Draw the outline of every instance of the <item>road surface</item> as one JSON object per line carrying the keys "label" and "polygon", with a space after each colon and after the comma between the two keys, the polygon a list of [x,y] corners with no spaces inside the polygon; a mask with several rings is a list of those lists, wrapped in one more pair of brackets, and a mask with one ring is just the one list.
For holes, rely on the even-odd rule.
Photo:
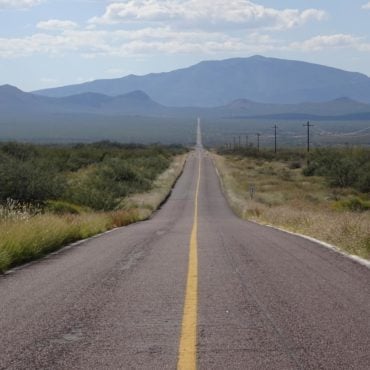
{"label": "road surface", "polygon": [[0,278],[0,369],[292,369],[370,369],[370,270],[336,253],[307,240],[238,219],[230,210],[222,193],[211,158],[201,147],[199,134],[198,149],[189,155],[184,172],[167,203],[150,220],[119,229],[71,248]]}

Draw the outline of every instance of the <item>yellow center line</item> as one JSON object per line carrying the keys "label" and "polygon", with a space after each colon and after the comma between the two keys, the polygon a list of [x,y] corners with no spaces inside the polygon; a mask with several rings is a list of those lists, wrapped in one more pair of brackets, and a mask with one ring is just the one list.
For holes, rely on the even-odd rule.
{"label": "yellow center line", "polygon": [[180,341],[177,370],[195,370],[197,367],[197,353],[196,349],[197,341],[197,311],[198,289],[198,266],[197,243],[198,208],[198,199],[200,183],[201,169],[201,158],[199,154],[198,161],[199,170],[195,195],[194,219],[193,224],[190,241],[188,269],[184,308]]}

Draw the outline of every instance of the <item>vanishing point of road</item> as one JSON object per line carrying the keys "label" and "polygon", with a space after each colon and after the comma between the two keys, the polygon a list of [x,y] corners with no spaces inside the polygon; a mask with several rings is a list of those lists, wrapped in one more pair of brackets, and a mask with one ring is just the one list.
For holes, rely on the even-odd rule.
{"label": "vanishing point of road", "polygon": [[210,155],[202,149],[199,132],[197,149],[189,155],[184,171],[167,202],[150,220],[124,227],[69,248],[0,278],[0,369],[258,369],[370,369],[370,270],[345,257],[308,240],[238,219],[231,211],[222,193],[217,175]]}

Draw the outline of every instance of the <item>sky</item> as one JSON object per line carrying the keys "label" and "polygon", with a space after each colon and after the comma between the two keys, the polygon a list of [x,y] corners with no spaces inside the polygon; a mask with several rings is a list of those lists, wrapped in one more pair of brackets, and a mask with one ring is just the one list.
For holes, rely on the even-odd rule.
{"label": "sky", "polygon": [[364,73],[370,77],[370,0],[254,0],[114,0],[0,0],[0,84],[12,84],[26,91],[72,84],[99,79],[122,77],[129,74],[141,75],[154,72],[163,72],[186,67],[204,60],[215,60],[256,55],[306,61]]}

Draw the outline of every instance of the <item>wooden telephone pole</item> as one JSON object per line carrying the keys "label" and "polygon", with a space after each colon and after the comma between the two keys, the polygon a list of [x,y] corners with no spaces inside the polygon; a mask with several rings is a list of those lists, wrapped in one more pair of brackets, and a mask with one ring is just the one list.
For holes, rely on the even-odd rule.
{"label": "wooden telephone pole", "polygon": [[257,135],[257,150],[259,153],[260,149],[260,138],[261,134],[259,133],[255,134]]}
{"label": "wooden telephone pole", "polygon": [[277,129],[278,127],[275,123],[274,128],[274,151],[276,155],[277,152]]}
{"label": "wooden telephone pole", "polygon": [[315,125],[310,124],[309,120],[307,123],[303,125],[303,127],[307,127],[307,153],[311,152],[310,151],[310,128],[314,126]]}

